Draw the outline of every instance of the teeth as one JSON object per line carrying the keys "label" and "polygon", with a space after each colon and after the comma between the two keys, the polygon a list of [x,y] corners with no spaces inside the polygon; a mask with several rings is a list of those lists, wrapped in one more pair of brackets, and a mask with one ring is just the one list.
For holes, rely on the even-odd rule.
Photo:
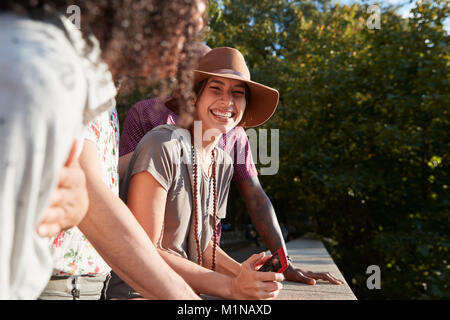
{"label": "teeth", "polygon": [[210,111],[215,115],[218,116],[229,118],[232,116],[232,112],[223,112],[215,110]]}

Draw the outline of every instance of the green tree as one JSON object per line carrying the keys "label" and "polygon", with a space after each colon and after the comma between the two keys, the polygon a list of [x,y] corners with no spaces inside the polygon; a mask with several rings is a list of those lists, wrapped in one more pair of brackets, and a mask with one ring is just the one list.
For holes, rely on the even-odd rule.
{"label": "green tree", "polygon": [[[208,43],[211,47],[226,46],[236,47],[246,56],[253,79],[279,89],[281,95],[279,107],[275,115],[264,127],[280,129],[280,170],[276,176],[260,176],[263,186],[275,205],[279,218],[295,227],[298,234],[311,230],[336,241],[337,245],[327,244],[334,258],[359,298],[449,298],[449,191],[449,107],[449,40],[442,23],[448,17],[449,9],[445,1],[422,1],[413,11],[413,17],[408,20],[399,16],[392,7],[381,8],[381,29],[369,29],[366,24],[369,15],[364,5],[333,6],[327,1],[280,1],[259,0],[239,1],[210,1]],[[365,269],[372,264],[380,265],[383,290],[367,290]]]}

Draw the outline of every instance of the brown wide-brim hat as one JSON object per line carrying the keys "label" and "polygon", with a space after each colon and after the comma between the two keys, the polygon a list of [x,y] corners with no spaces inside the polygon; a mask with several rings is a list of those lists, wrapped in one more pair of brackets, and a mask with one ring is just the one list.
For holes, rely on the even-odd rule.
{"label": "brown wide-brim hat", "polygon": [[[266,122],[272,116],[276,109],[279,98],[279,94],[277,90],[250,80],[250,73],[243,56],[237,49],[226,47],[219,47],[211,50],[200,59],[197,67],[194,71],[194,82],[195,84],[207,78],[215,76],[243,81],[247,84],[250,90],[250,98],[242,119],[239,125],[246,127],[256,127]],[[173,110],[178,108],[174,104],[175,98],[165,103]]]}

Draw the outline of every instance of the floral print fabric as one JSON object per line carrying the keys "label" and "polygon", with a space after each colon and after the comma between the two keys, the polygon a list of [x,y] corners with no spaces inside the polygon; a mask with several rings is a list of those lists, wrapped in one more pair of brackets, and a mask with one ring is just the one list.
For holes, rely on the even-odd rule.
{"label": "floral print fabric", "polygon": [[[105,275],[110,271],[110,267],[105,262],[78,228],[74,227],[61,233],[52,239],[51,246],[51,250],[53,255],[54,267],[53,276],[88,275]],[[115,109],[103,113],[89,123],[83,138],[93,141],[96,146],[98,155],[102,165],[102,177],[105,184],[116,194],[118,194],[118,162],[119,128],[117,111]]]}

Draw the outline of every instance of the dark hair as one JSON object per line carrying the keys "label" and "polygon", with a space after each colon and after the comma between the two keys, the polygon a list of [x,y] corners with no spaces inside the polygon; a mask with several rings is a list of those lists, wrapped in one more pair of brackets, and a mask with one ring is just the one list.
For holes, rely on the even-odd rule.
{"label": "dark hair", "polygon": [[[166,95],[174,89],[177,94],[178,104],[183,107],[180,111],[180,115],[194,110],[191,103],[193,96],[192,87],[192,69],[197,59],[195,55],[195,42],[201,39],[196,24],[200,15],[198,3],[205,0],[106,0],[86,1],[64,0],[2,0],[0,4],[0,12],[12,12],[25,15],[33,19],[50,20],[60,14],[65,15],[67,8],[71,5],[77,5],[81,12],[81,30],[85,37],[93,33],[99,41],[104,61],[108,64],[115,80],[121,80],[125,81],[136,80],[142,85],[151,86],[158,84],[161,95]],[[145,77],[135,77],[143,73],[148,73]]]}
{"label": "dark hair", "polygon": [[209,78],[207,78],[200,81],[194,85],[194,92],[197,98],[200,97],[203,92]]}

